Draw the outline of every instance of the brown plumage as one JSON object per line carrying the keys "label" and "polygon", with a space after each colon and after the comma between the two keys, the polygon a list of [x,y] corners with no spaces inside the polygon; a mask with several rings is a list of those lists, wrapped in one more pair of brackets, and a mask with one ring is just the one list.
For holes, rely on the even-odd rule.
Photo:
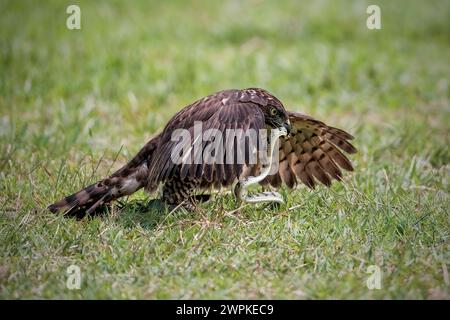
{"label": "brown plumage", "polygon": [[292,125],[292,129],[289,137],[284,137],[280,138],[279,156],[279,171],[275,174],[267,177],[261,184],[269,184],[276,188],[280,187],[283,182],[291,189],[301,182],[310,188],[314,188],[316,184],[316,180],[329,187],[333,179],[337,180],[341,180],[342,176],[341,168],[349,171],[353,171],[353,167],[350,161],[342,152],[343,151],[352,154],[357,152],[356,148],[349,142],[354,137],[341,129],[328,126],[322,122],[305,115],[293,112],[288,112],[289,118]]}
{"label": "brown plumage", "polygon": [[[352,164],[342,151],[355,154],[356,150],[349,142],[353,137],[341,129],[330,127],[319,121],[299,113],[287,112],[281,102],[270,93],[262,89],[251,88],[242,90],[226,90],[215,93],[188,105],[171,118],[161,133],[149,141],[130,162],[109,177],[49,206],[51,212],[64,211],[70,215],[80,215],[93,213],[103,205],[122,196],[129,195],[144,187],[149,194],[162,185],[162,201],[171,206],[182,205],[192,211],[195,207],[193,196],[196,190],[228,187],[238,179],[250,175],[256,175],[260,169],[260,164],[249,163],[250,156],[246,150],[244,163],[217,161],[210,163],[191,163],[187,162],[175,163],[170,158],[177,145],[177,141],[172,141],[172,134],[177,129],[187,129],[191,134],[193,144],[196,138],[194,128],[195,122],[199,121],[202,125],[202,135],[209,129],[216,129],[223,133],[223,145],[235,150],[239,147],[237,138],[225,136],[226,129],[242,129],[243,135],[250,129],[257,130],[284,126],[292,132],[289,136],[280,138],[279,153],[279,169],[277,173],[266,178],[261,184],[278,188],[284,183],[291,189],[301,182],[311,188],[315,188],[316,180],[330,187],[332,179],[341,180],[342,174],[341,169],[353,170]],[[193,147],[191,151],[193,159],[213,142],[203,139],[197,152]],[[227,156],[224,151],[223,160]]]}

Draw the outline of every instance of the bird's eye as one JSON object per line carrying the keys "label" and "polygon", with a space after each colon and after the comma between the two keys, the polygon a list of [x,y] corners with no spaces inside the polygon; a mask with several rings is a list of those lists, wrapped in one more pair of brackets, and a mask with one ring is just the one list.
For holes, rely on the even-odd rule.
{"label": "bird's eye", "polygon": [[270,114],[274,116],[277,114],[277,110],[275,108],[271,108],[270,110]]}

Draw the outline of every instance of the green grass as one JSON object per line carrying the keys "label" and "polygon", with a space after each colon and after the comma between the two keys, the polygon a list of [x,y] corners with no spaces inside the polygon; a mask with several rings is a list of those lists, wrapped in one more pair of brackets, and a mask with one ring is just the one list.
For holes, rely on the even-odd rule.
{"label": "green grass", "polygon": [[[382,30],[370,31],[365,26],[367,1],[324,1],[301,4],[297,1],[229,1],[168,1],[160,2],[78,1],[82,11],[82,29],[74,32],[65,28],[67,1],[0,1],[0,298],[344,298],[422,299],[449,298],[448,268],[450,260],[449,224],[450,41],[450,5],[448,1],[377,1],[382,11]],[[221,194],[195,214],[182,211],[168,214],[156,209],[142,210],[137,203],[104,216],[78,221],[47,213],[44,206],[119,168],[181,107],[205,95],[226,88],[243,88],[253,86],[266,88],[283,101],[287,109],[301,111],[354,133],[359,153],[352,158],[356,171],[346,176],[345,184],[336,183],[328,190],[322,186],[312,192],[303,187],[293,191],[282,190],[288,201],[278,210],[249,205],[236,214],[233,197]],[[81,290],[66,289],[67,267],[73,264],[82,268]],[[381,290],[368,290],[366,283],[368,266],[377,264],[382,272]],[[141,191],[128,201],[146,199]]]}

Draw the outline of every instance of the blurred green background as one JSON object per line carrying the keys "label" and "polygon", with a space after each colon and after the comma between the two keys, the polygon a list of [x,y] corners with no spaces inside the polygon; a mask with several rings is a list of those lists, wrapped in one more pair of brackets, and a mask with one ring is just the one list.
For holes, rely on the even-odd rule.
{"label": "blurred green background", "polygon": [[[449,157],[450,1],[325,1],[0,1],[0,297],[8,298],[449,298]],[[279,211],[247,206],[238,216],[231,213],[235,201],[224,194],[198,214],[178,213],[164,216],[158,212],[143,212],[132,208],[104,217],[75,221],[47,213],[43,208],[49,203],[101,177],[124,163],[181,108],[195,100],[220,89],[262,87],[275,94],[289,110],[301,111],[354,134],[359,152],[354,158],[356,169],[343,186],[338,184],[327,190],[284,192],[288,202]],[[66,267],[72,264],[79,265],[83,273],[82,290],[68,290],[65,285]],[[66,29],[66,7],[72,3],[81,7],[81,30]],[[378,265],[383,273],[381,290],[369,290],[366,285],[368,265]],[[369,30],[366,26],[368,4],[380,5],[382,30]],[[141,191],[135,198],[146,198]]]}

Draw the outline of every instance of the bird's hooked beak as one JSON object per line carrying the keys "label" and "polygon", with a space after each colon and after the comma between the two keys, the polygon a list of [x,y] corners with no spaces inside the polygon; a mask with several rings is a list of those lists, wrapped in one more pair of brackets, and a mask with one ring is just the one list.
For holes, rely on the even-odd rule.
{"label": "bird's hooked beak", "polygon": [[285,122],[284,122],[283,126],[287,131],[287,135],[290,136],[292,128],[291,124],[290,123],[289,119]]}

